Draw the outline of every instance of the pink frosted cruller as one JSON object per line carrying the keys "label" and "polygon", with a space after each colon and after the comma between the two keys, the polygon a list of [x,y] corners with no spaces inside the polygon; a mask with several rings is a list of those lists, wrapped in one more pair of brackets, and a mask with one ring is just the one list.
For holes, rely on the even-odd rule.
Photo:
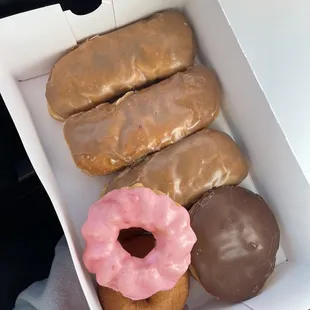
{"label": "pink frosted cruller", "polygon": [[[82,228],[82,234],[86,242],[86,246],[83,256],[84,263],[89,272],[96,274],[97,282],[102,286],[108,287],[133,300],[140,300],[148,298],[158,292],[172,289],[187,270],[191,260],[190,253],[197,239],[190,225],[190,217],[185,208],[178,206],[167,196],[163,194],[158,195],[148,188],[137,187],[115,190],[110,192],[92,206],[89,211],[88,218]],[[156,239],[156,247],[143,259],[133,257],[123,249],[117,239],[121,229],[127,229],[132,227],[140,227],[152,233]]]}

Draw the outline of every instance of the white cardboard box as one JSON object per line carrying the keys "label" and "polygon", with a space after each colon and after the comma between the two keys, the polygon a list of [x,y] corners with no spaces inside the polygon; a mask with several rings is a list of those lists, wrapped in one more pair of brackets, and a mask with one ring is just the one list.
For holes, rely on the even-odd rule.
{"label": "white cardboard box", "polygon": [[[277,25],[285,25],[288,18],[295,32],[290,27],[290,31],[306,37],[305,25],[310,26],[308,19],[310,4],[303,0],[261,1],[235,0],[105,0],[96,11],[84,16],[77,16],[69,11],[63,12],[58,4],[0,20],[0,91],[17,128],[30,159],[52,201],[65,233],[76,270],[90,308],[95,310],[100,308],[92,278],[85,269],[81,260],[83,245],[80,228],[86,218],[89,206],[98,199],[100,190],[111,177],[88,177],[76,168],[63,138],[62,124],[49,117],[45,95],[45,87],[51,67],[64,52],[85,38],[111,30],[163,9],[174,7],[184,10],[194,29],[198,43],[200,60],[211,65],[215,69],[224,88],[225,96],[221,115],[212,126],[232,135],[250,160],[251,174],[242,185],[259,193],[269,202],[281,226],[281,246],[278,253],[276,270],[262,293],[257,297],[237,305],[226,305],[209,296],[196,281],[192,280],[191,292],[187,304],[191,310],[213,310],[217,309],[242,310],[310,310],[310,228],[307,224],[310,217],[310,163],[310,143],[306,144],[304,140],[309,130],[310,105],[306,101],[308,95],[306,85],[310,79],[310,71],[301,70],[310,63],[308,56],[298,61],[296,66],[287,59],[297,50],[289,44],[283,32],[277,35]],[[303,71],[299,85],[290,73]],[[280,90],[274,70],[281,72],[280,80],[284,88]],[[294,94],[300,105],[296,111],[296,102],[292,102]],[[292,126],[287,120],[294,121],[295,112],[296,127]],[[303,5],[292,15],[297,3]]]}

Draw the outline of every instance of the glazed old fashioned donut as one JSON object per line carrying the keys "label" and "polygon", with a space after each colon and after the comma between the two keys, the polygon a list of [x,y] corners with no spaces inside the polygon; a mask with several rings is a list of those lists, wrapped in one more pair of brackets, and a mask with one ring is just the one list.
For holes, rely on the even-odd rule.
{"label": "glazed old fashioned donut", "polygon": [[[110,192],[90,208],[87,220],[82,228],[82,234],[86,242],[83,258],[84,263],[89,272],[95,274],[98,284],[112,289],[133,300],[140,300],[148,298],[158,292],[172,289],[187,270],[191,260],[190,253],[197,239],[190,225],[189,213],[164,194],[157,194],[148,188],[140,187],[124,188]],[[156,246],[145,258],[141,259],[132,256],[126,252],[117,240],[120,230],[134,227],[140,227],[152,233],[156,240]]]}
{"label": "glazed old fashioned donut", "polygon": [[[98,291],[99,298],[102,305],[105,310],[179,310],[183,310],[185,304],[189,293],[189,275],[187,271],[177,283],[173,289],[166,291],[159,292],[149,298],[144,300],[134,301],[125,297],[120,293],[108,288],[99,286]],[[150,234],[140,235],[130,239],[126,239],[122,244],[123,248],[133,256],[140,258],[144,258],[155,246],[155,238]]]}

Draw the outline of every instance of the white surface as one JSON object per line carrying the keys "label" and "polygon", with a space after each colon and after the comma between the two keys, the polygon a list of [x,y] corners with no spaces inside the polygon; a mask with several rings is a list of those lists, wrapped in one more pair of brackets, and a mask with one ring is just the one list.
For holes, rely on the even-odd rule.
{"label": "white surface", "polygon": [[252,299],[245,302],[245,303],[250,309],[259,310],[306,310],[310,309],[310,265],[305,265],[292,263],[288,263],[282,264],[276,268],[275,273],[269,282],[263,293]]}
{"label": "white surface", "polygon": [[293,260],[310,261],[310,248],[304,245],[310,243],[310,228],[308,224],[310,216],[310,188],[292,152],[272,110],[254,75],[246,59],[241,50],[236,37],[231,28],[227,25],[227,21],[218,2],[198,0],[190,1],[187,11],[196,30],[196,34],[200,48],[200,54],[202,61],[210,63],[217,73],[225,89],[225,101],[222,106],[235,138],[250,160],[251,164],[251,172],[257,188],[273,209],[281,225],[282,238],[285,251],[289,259]]}
{"label": "white surface", "polygon": [[[288,262],[278,266],[272,276],[267,283],[262,293],[256,297],[243,303],[244,304],[231,305],[220,302],[214,299],[208,300],[202,305],[190,309],[197,310],[306,310],[310,309],[310,299],[309,295],[310,289],[310,265],[305,265]],[[197,300],[202,299],[203,295],[197,296]]]}
{"label": "white surface", "polygon": [[[220,0],[221,5],[244,52],[261,85],[263,90],[290,145],[309,183],[310,183],[310,141],[309,137],[310,129],[309,119],[310,115],[310,94],[309,90],[310,72],[310,54],[309,33],[310,23],[309,19],[310,13],[310,0],[262,0],[258,1],[238,0],[233,1],[227,0]],[[237,11],[236,6],[244,8]]]}
{"label": "white surface", "polygon": [[[41,76],[17,84],[10,72],[30,77],[36,72],[41,72],[52,66],[51,60],[67,46],[74,46],[79,39],[93,35],[98,23],[98,11],[81,18],[72,16],[71,26],[66,22],[63,26],[66,14],[60,11],[58,6],[47,7],[42,15],[39,10],[4,20],[9,25],[14,19],[14,25],[21,24],[27,31],[11,26],[9,33],[0,29],[0,39],[5,38],[7,54],[12,48],[12,60],[6,63],[6,69],[0,69],[0,91],[15,123],[30,158],[53,203],[65,232],[69,247],[78,276],[91,309],[100,309],[94,286],[81,261],[82,251],[80,233],[80,227],[86,217],[88,208],[98,197],[100,190],[107,181],[107,177],[87,177],[75,167],[62,135],[62,124],[55,121],[48,115],[46,101],[44,95],[47,76]],[[200,55],[203,62],[208,59],[218,74],[223,86],[225,97],[223,108],[234,137],[248,156],[251,163],[251,172],[259,191],[270,204],[281,224],[281,237],[290,260],[310,262],[310,248],[304,245],[310,243],[310,229],[307,222],[310,217],[310,188],[291,151],[269,104],[260,88],[246,59],[243,54],[218,2],[214,0],[190,0],[186,7],[186,11],[195,29],[200,49]],[[302,306],[309,304],[309,296],[298,279],[307,269],[298,265],[289,273],[281,266],[277,268],[278,276],[272,277],[273,285],[269,285],[263,294],[246,303],[254,310],[277,310],[289,303],[284,300],[291,298],[290,293],[283,297],[283,291],[296,292],[299,301],[290,310],[308,310]],[[130,22],[137,18],[168,7],[181,5],[184,1],[155,1],[135,0],[114,0],[115,24],[120,25]],[[228,307],[213,300],[208,302],[209,296],[194,284],[189,301],[191,308],[206,304],[198,310],[217,309],[244,310],[243,304]],[[47,18],[50,8],[51,12],[50,28],[56,21],[60,21],[53,34],[59,41],[52,39],[54,45],[49,49],[42,45],[47,38],[41,39],[42,31],[50,31],[33,29],[35,15],[37,26]],[[24,34],[24,44],[31,41],[32,53],[21,59],[22,52],[15,49],[21,47],[19,39],[20,32]],[[225,119],[221,116],[213,125],[219,129],[230,132]],[[287,274],[291,274],[294,279],[294,288],[288,288]],[[242,185],[256,190],[249,177]],[[278,252],[278,262],[282,262],[286,259],[282,250]],[[309,289],[309,283],[304,275],[305,288]],[[109,27],[103,22],[100,32]],[[270,299],[273,306],[278,308],[269,308]],[[67,33],[65,41],[62,32]],[[283,266],[292,266],[286,262]],[[72,28],[71,35],[68,30]],[[96,21],[93,25],[92,18]],[[41,69],[36,71],[32,68]]]}
{"label": "white surface", "polygon": [[101,6],[95,10],[92,14],[82,15],[76,15],[70,11],[64,11],[65,15],[75,38],[78,42],[94,35],[103,33],[115,28],[115,23],[114,12],[113,7],[111,1],[106,1],[101,4]]}
{"label": "white surface", "polygon": [[100,192],[104,186],[113,176],[94,177],[90,177],[77,169],[72,158],[63,136],[63,123],[57,121],[51,118],[47,110],[47,103],[45,97],[45,87],[48,79],[48,75],[25,81],[19,83],[21,91],[25,99],[26,104],[34,121],[41,142],[52,170],[59,185],[60,191],[62,196],[66,202],[69,214],[69,217],[72,221],[75,228],[75,233],[83,246],[83,242],[80,231],[82,225],[86,219],[89,206],[100,198]]}
{"label": "white surface", "polygon": [[22,80],[28,79],[37,76],[48,73],[51,67],[66,50],[76,45],[75,39],[59,4],[43,8],[25,13],[14,15],[8,18],[0,19],[0,57],[1,61],[12,73],[17,79]]}

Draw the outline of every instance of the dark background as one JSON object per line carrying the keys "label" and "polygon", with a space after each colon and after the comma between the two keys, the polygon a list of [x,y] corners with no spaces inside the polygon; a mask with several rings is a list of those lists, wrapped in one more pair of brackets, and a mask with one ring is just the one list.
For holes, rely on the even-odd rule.
{"label": "dark background", "polygon": [[101,3],[101,0],[42,0],[0,0],[0,18],[6,17],[15,14],[27,11],[33,9],[35,9],[49,5],[60,4],[63,10],[70,10],[77,15],[81,15],[86,14],[93,11],[99,7]]}
{"label": "dark background", "polygon": [[[54,254],[54,247],[62,236],[63,232],[53,207],[26,154],[17,132],[0,94],[0,193],[1,197],[0,208],[1,212],[0,221],[0,244],[1,248],[0,263],[0,290],[1,294],[0,309],[5,310],[12,310],[19,293],[34,282],[48,277]],[[0,0],[0,19],[11,15],[53,4],[60,3],[64,11],[70,9],[74,13],[79,15],[88,13],[99,7],[101,0],[66,0],[62,1],[42,0]]]}

